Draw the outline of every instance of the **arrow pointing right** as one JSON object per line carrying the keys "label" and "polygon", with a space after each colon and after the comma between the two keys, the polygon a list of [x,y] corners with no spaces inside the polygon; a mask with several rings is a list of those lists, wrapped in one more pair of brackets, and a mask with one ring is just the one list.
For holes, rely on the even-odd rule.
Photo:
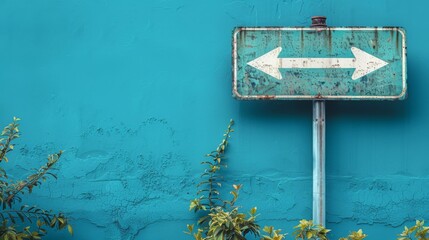
{"label": "arrow pointing right", "polygon": [[325,68],[329,69],[336,68],[354,68],[355,70],[352,76],[353,81],[362,77],[387,65],[388,63],[356,47],[352,47],[351,50],[355,58],[277,58],[283,48],[279,47],[247,63],[249,65],[277,79],[281,80],[282,78],[279,68],[301,69],[314,68]]}

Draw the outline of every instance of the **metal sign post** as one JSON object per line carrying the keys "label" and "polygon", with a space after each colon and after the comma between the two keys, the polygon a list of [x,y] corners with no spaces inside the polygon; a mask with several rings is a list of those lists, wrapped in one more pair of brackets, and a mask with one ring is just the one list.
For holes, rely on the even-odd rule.
{"label": "metal sign post", "polygon": [[406,37],[404,29],[396,27],[326,27],[326,17],[312,17],[312,26],[308,28],[298,27],[242,27],[236,28],[233,34],[233,96],[240,100],[313,100],[313,220],[315,224],[325,225],[325,100],[405,100],[407,90],[406,53]]}
{"label": "metal sign post", "polygon": [[321,225],[325,226],[325,101],[321,100],[317,100],[313,102],[313,220],[315,224]]}
{"label": "metal sign post", "polygon": [[[325,185],[326,180],[325,167],[325,100],[314,100],[313,103],[313,215],[313,220],[315,224],[325,226],[325,192],[326,188]],[[312,17],[312,27],[326,27],[326,17]]]}

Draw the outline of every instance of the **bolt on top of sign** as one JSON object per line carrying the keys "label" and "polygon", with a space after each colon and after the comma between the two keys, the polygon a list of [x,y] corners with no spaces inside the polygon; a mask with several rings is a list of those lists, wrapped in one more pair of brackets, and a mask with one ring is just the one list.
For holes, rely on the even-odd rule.
{"label": "bolt on top of sign", "polygon": [[370,27],[296,28],[243,28],[236,28],[233,34],[233,93],[236,98],[246,100],[261,99],[301,100],[327,99],[325,100],[403,100],[406,96],[406,38],[404,29],[396,27]]}

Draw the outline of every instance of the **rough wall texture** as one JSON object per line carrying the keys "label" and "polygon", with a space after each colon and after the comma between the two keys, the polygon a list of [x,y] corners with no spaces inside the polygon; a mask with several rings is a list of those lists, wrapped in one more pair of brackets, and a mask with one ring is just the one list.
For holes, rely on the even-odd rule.
{"label": "rough wall texture", "polygon": [[232,140],[226,181],[245,184],[239,203],[245,208],[259,206],[261,225],[272,224],[289,232],[299,218],[311,218],[311,102],[239,102],[231,98],[231,33],[234,26],[308,26],[312,15],[326,15],[330,26],[403,26],[408,32],[409,98],[403,102],[329,102],[327,106],[327,223],[335,238],[357,228],[364,228],[371,239],[394,238],[404,224],[409,224],[416,218],[428,218],[429,190],[427,155],[429,113],[426,96],[429,83],[425,65],[429,51],[425,46],[428,35],[425,29],[427,3],[420,0],[418,4],[400,0],[320,0],[218,1],[182,0],[139,1],[63,0],[0,0],[0,79],[1,87],[0,118],[3,126],[14,116],[21,116],[23,136],[12,158],[18,166],[9,165],[16,177],[41,163],[48,153],[62,149],[66,151],[58,170],[59,180],[48,182],[31,196],[29,202],[53,209],[62,209],[71,216],[76,236],[71,238],[64,232],[50,234],[50,239],[187,239],[183,232],[186,224],[195,221],[195,216],[188,212],[188,200],[194,197],[197,178],[202,169],[199,164],[204,154],[215,148],[230,117],[238,122]]}

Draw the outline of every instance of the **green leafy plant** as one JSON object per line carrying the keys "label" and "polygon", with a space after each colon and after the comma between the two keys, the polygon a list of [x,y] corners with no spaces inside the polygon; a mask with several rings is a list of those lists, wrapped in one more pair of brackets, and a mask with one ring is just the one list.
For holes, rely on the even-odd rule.
{"label": "green leafy plant", "polygon": [[323,240],[327,240],[327,233],[331,231],[329,230],[324,227],[320,225],[315,225],[314,226],[313,221],[304,219],[300,221],[298,225],[294,227],[296,230],[294,233],[296,239],[300,239],[305,240],[303,239],[314,240],[319,239]]}
{"label": "green leafy plant", "polygon": [[363,233],[362,229],[360,229],[357,231],[351,232],[348,236],[344,238],[340,238],[340,240],[361,240],[367,237],[367,235]]}
{"label": "green leafy plant", "polygon": [[268,234],[269,235],[264,235],[262,236],[262,240],[281,240],[285,238],[286,234],[282,234],[279,232],[281,232],[280,228],[279,230],[275,230],[274,227],[270,226],[265,226],[263,229],[264,232]]}
{"label": "green leafy plant", "polygon": [[[187,225],[188,231],[186,233],[193,236],[195,240],[243,240],[247,234],[252,234],[255,236],[260,236],[260,227],[256,222],[256,207],[252,208],[248,214],[241,213],[239,208],[235,204],[239,196],[239,192],[242,187],[241,184],[234,184],[230,193],[233,197],[228,200],[222,198],[220,192],[222,185],[222,177],[219,172],[228,165],[225,162],[225,153],[228,146],[228,141],[233,131],[232,127],[234,122],[231,120],[221,142],[217,148],[206,156],[211,160],[202,162],[207,167],[201,177],[202,181],[197,186],[198,189],[197,194],[198,198],[191,200],[189,210],[197,212],[201,211],[205,213],[198,221],[198,228],[194,233],[194,225]],[[273,237],[279,234],[279,230],[272,230],[267,237]],[[273,239],[282,239],[280,238],[271,238]]]}
{"label": "green leafy plant", "polygon": [[428,226],[424,226],[424,221],[416,220],[416,224],[413,226],[409,228],[406,226],[404,227],[404,231],[400,234],[398,236],[397,240],[429,240],[429,238],[428,234],[429,228]]}
{"label": "green leafy plant", "polygon": [[[221,169],[228,166],[224,162],[225,152],[228,145],[228,141],[231,136],[231,133],[235,130],[231,129],[234,123],[231,119],[230,124],[229,124],[222,140],[218,147],[213,151],[205,156],[211,158],[211,160],[202,162],[207,167],[204,172],[201,176],[202,181],[197,185],[198,190],[197,193],[198,198],[191,201],[190,210],[194,210],[196,212],[202,210],[213,210],[219,207],[225,209],[227,205],[234,205],[234,204],[238,196],[238,189],[242,186],[236,186],[235,188],[237,191],[232,191],[231,193],[235,197],[230,201],[226,201],[220,198],[220,194],[219,189],[222,185],[221,181],[223,177],[219,173]],[[202,222],[206,222],[206,219],[202,219]]]}
{"label": "green leafy plant", "polygon": [[[47,234],[47,228],[53,228],[62,229],[67,228],[71,235],[74,229],[68,224],[67,218],[61,213],[56,213],[33,206],[22,204],[22,200],[19,194],[31,193],[34,187],[41,185],[42,181],[46,180],[48,176],[57,178],[51,171],[62,155],[62,150],[57,153],[49,155],[45,164],[25,179],[16,181],[9,178],[5,169],[0,166],[0,200],[2,207],[0,214],[0,240],[7,240],[40,239]],[[13,122],[5,127],[0,136],[0,162],[4,163],[9,161],[7,154],[14,150],[14,141],[20,137],[19,130],[19,118],[14,117]]]}

